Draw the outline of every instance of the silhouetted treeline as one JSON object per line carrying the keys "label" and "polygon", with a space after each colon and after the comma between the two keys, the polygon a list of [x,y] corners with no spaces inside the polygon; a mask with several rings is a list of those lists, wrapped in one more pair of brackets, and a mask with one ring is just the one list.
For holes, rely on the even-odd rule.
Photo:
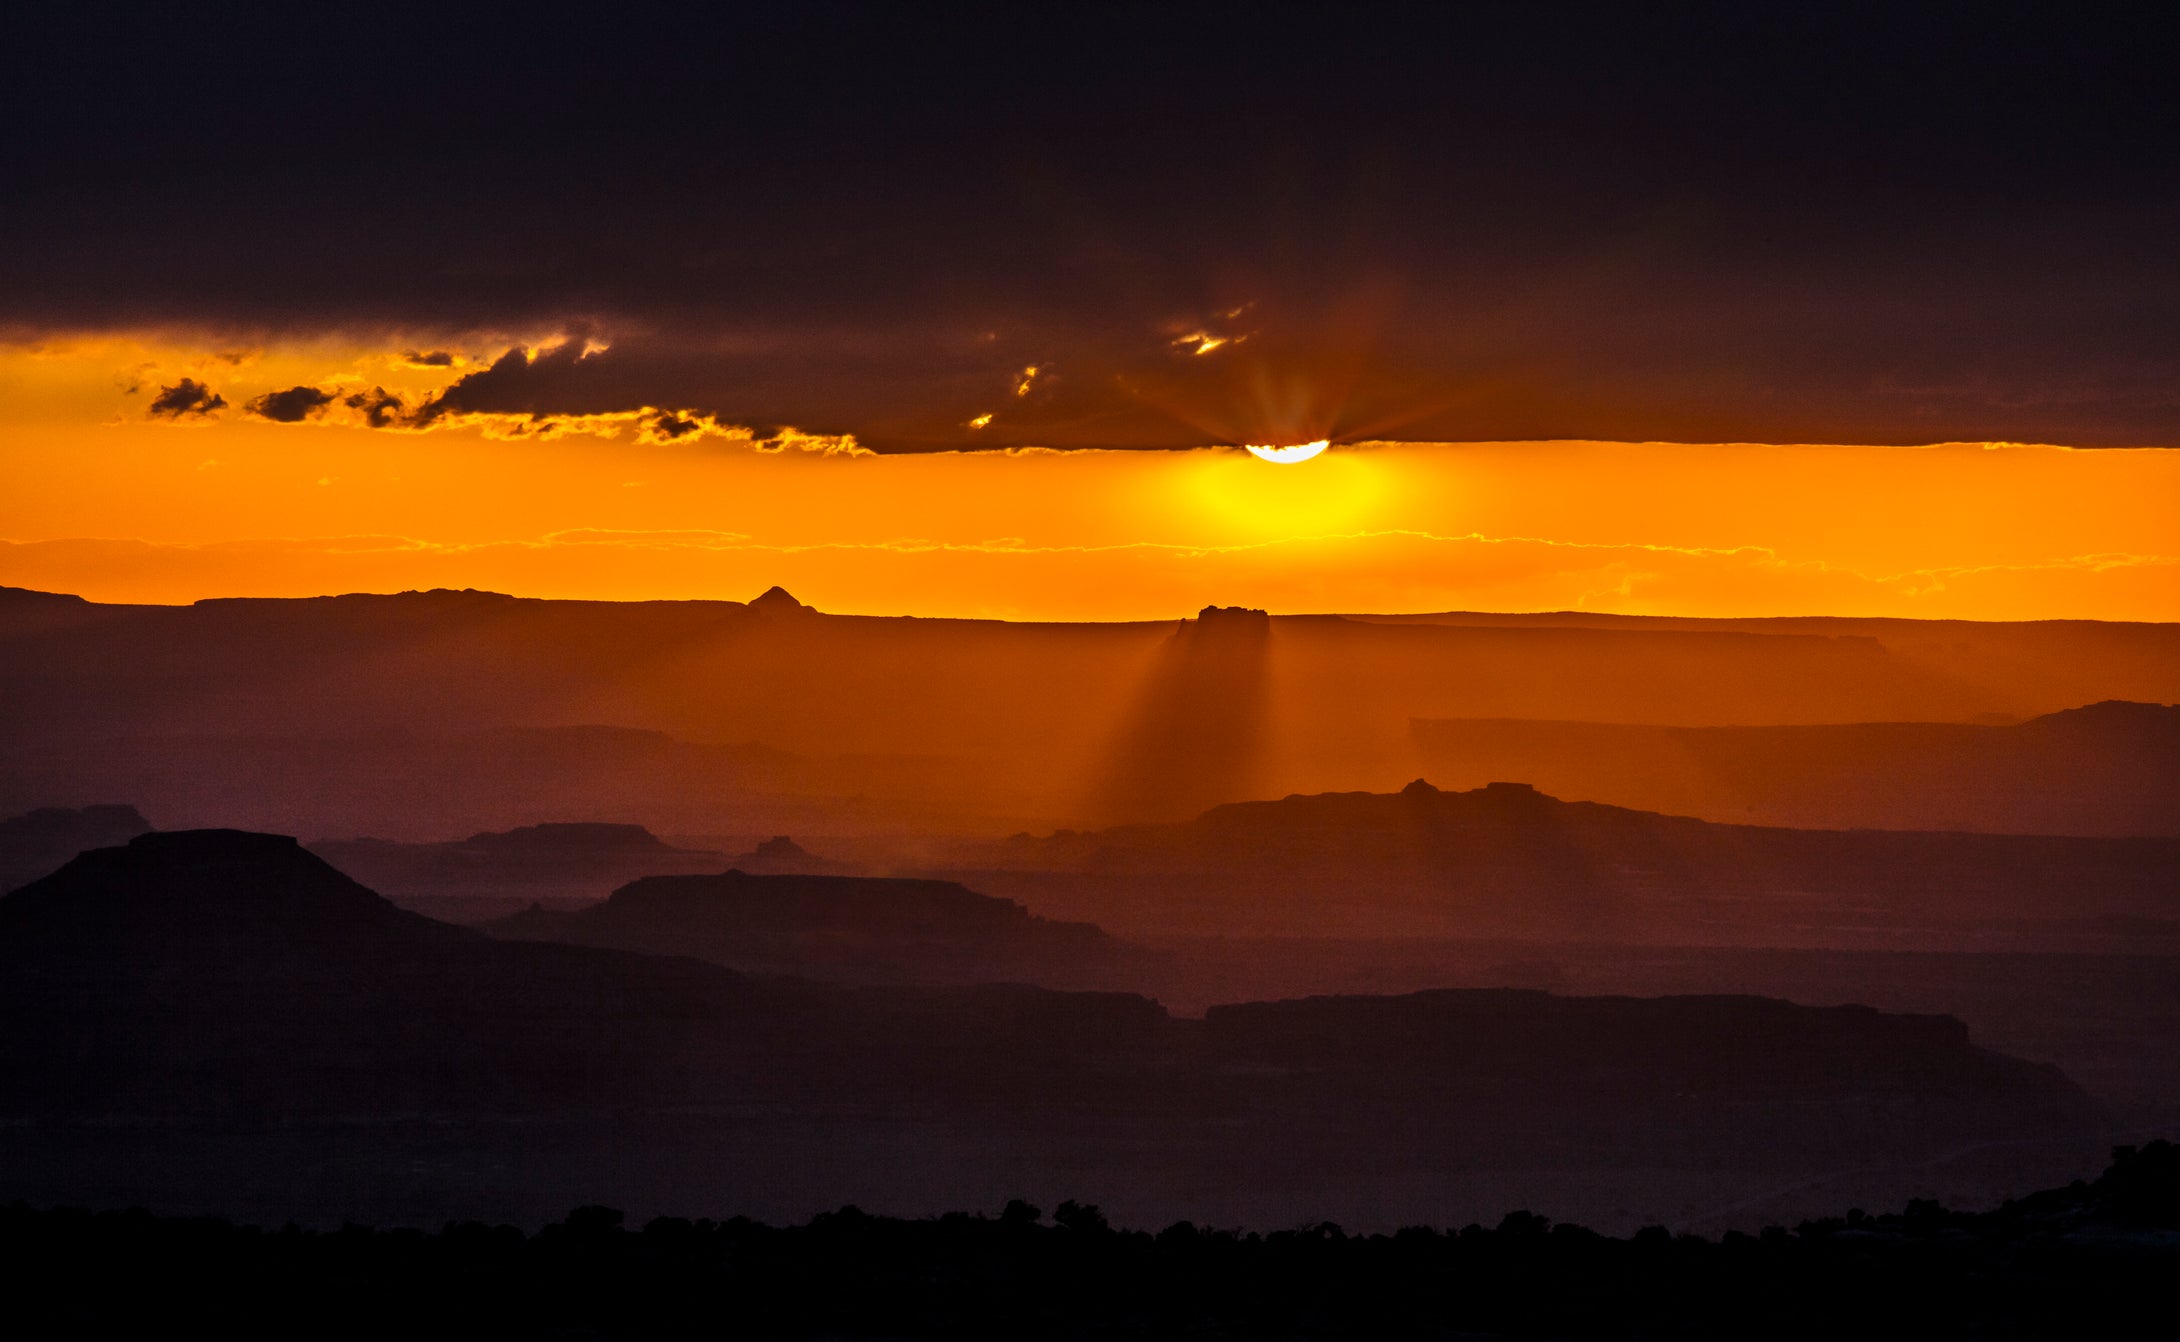
{"label": "silhouetted treeline", "polygon": [[67,1330],[217,1330],[216,1335],[350,1336],[1103,1337],[2174,1337],[2168,1287],[2180,1258],[2180,1149],[2164,1141],[2119,1149],[2102,1177],[1971,1215],[1916,1201],[1899,1214],[1847,1216],[1711,1240],[1651,1228],[1621,1241],[1517,1211],[1494,1226],[1352,1237],[1329,1224],[1261,1235],[1174,1225],[1155,1234],[1111,1228],[1095,1207],[1065,1202],[1050,1217],[1018,1201],[1001,1213],[903,1222],[845,1208],[796,1227],[662,1218],[633,1230],[611,1209],[587,1206],[537,1233],[471,1223],[421,1230],[266,1231],[217,1221],[15,1207],[0,1213],[0,1253],[9,1267],[11,1323],[37,1336]]}

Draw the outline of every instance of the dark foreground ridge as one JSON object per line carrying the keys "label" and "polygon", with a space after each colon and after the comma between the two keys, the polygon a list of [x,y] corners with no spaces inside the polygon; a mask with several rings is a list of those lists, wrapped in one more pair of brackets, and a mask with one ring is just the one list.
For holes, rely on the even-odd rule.
{"label": "dark foreground ridge", "polygon": [[1108,1337],[1295,1338],[1416,1336],[1473,1338],[2170,1337],[2166,1286],[2180,1259],[2180,1147],[2121,1147],[2098,1180],[2015,1200],[1990,1213],[1955,1213],[1927,1200],[1875,1218],[1861,1212],[1714,1240],[1651,1228],[1619,1240],[1517,1210],[1494,1226],[1352,1237],[1330,1223],[1258,1236],[1177,1223],[1155,1234],[1111,1228],[1096,1207],[1064,1202],[1046,1225],[1038,1209],[1015,1201],[996,1218],[957,1212],[924,1221],[874,1217],[848,1206],[795,1227],[659,1217],[632,1232],[615,1209],[584,1206],[533,1236],[511,1227],[452,1222],[442,1230],[266,1231],[216,1220],[12,1207],[0,1213],[0,1250],[14,1271],[9,1314],[32,1331],[215,1328],[223,1335],[409,1336]]}
{"label": "dark foreground ridge", "polygon": [[[1138,996],[1002,985],[848,987],[751,975],[683,956],[490,937],[397,908],[281,835],[175,830],[84,854],[0,903],[0,1195],[39,1203],[225,1212],[268,1222],[543,1220],[581,1202],[687,1216],[718,1206],[787,1222],[847,1202],[913,1214],[1012,1196],[1084,1192],[1144,1223],[1186,1218],[1268,1227],[1325,1219],[1382,1227],[1430,1217],[1494,1216],[1519,1203],[1617,1230],[1711,1206],[1731,1208],[1847,1172],[1920,1169],[1981,1151],[2005,1154],[2004,1191],[2064,1180],[2107,1145],[2100,1108],[2054,1068],[1979,1049],[1956,1019],[1730,996],[1575,999],[1532,991],[1456,990],[1225,1006],[1190,1021]],[[911,923],[964,903],[1003,929],[1038,927],[1016,907],[941,884],[793,877],[638,882],[617,901],[778,913],[804,932],[828,902],[902,898]],[[1787,1219],[1833,1205],[1829,1197],[1754,1216]],[[728,920],[739,937],[780,927]]]}

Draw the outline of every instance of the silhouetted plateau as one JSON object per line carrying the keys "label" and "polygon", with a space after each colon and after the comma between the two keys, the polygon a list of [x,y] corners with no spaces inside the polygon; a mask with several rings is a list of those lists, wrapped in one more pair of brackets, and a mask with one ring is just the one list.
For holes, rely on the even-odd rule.
{"label": "silhouetted plateau", "polygon": [[[2180,655],[2180,625],[2076,620],[1982,621],[1833,616],[1714,618],[1621,615],[1590,612],[1519,614],[1449,612],[1407,615],[1351,615],[1349,620],[1386,625],[1428,625],[1448,628],[1726,633],[1870,640],[1883,648],[1889,660],[1933,675],[1959,694],[1983,697],[1982,707],[1931,720],[1966,720],[1986,713],[2026,717],[2108,699],[2168,702],[2180,696],[2154,688],[2173,682],[2173,658]],[[1873,715],[1831,721],[1920,720],[1922,715]],[[1819,719],[1743,716],[1738,722],[1793,722]],[[1629,716],[1581,715],[1595,721],[1647,721]],[[1700,712],[1680,722],[1726,725]]]}
{"label": "silhouetted plateau", "polygon": [[1433,776],[1464,787],[1516,776],[1558,795],[1717,820],[1813,828],[1857,827],[2112,836],[2149,835],[2180,837],[2180,706],[2108,701],[2007,725],[1923,722],[1746,727],[1682,727],[1509,719],[1418,720],[1411,727]]}
{"label": "silhouetted plateau", "polygon": [[74,809],[51,807],[41,808],[0,821],[0,894],[50,872],[81,851],[120,844],[152,828],[134,806],[107,803]]}
{"label": "silhouetted plateau", "polygon": [[781,831],[833,834],[911,830],[950,806],[914,801],[939,775],[934,762],[900,757],[813,758],[750,743],[710,744],[680,740],[659,731],[594,725],[360,732],[335,724],[312,734],[106,736],[23,748],[17,773],[0,772],[0,797],[98,797],[109,783],[182,828],[234,824],[339,837],[373,835],[397,842],[442,842],[448,834],[505,830],[574,817],[640,820],[655,832],[750,836]]}
{"label": "silhouetted plateau", "polygon": [[472,922],[541,900],[590,902],[635,877],[720,871],[729,861],[723,853],[671,846],[638,825],[558,822],[474,835],[462,841],[433,844],[409,844],[373,839],[319,841],[308,846],[311,852],[397,903],[458,921]]}
{"label": "silhouetted plateau", "polygon": [[598,1087],[639,1086],[658,1060],[688,1043],[686,1023],[749,999],[742,980],[708,966],[555,947],[507,944],[397,908],[308,854],[289,838],[228,830],[148,833],[119,848],[96,849],[0,900],[1,1105],[20,1114],[262,1115],[568,1103]]}
{"label": "silhouetted plateau", "polygon": [[156,833],[86,854],[0,901],[0,1110],[12,1124],[0,1157],[0,1186],[32,1201],[107,1201],[313,1220],[385,1216],[531,1218],[580,1200],[690,1213],[729,1199],[754,1215],[842,1203],[933,1211],[971,1193],[1091,1188],[1131,1216],[1398,1223],[1530,1189],[1529,1205],[1617,1222],[1763,1205],[1842,1173],[1989,1195],[1994,1172],[1957,1166],[1966,1154],[2002,1149],[2004,1181],[2079,1167],[2103,1119],[2057,1070],[1977,1049],[1957,1021],[1738,998],[1568,1000],[1537,992],[1458,992],[1233,1006],[1190,1022],[1141,997],[1002,986],[847,988],[740,974],[694,960],[488,937],[395,908],[283,837],[224,831]]}
{"label": "silhouetted plateau", "polygon": [[758,875],[732,869],[720,875],[646,877],[621,887],[605,902],[570,912],[537,907],[479,926],[502,938],[557,941],[666,955],[689,955],[750,972],[801,975],[845,982],[919,984],[1019,981],[1051,986],[1110,985],[1125,949],[1092,924],[1055,922],[1034,916],[1019,904],[978,894],[952,882],[811,875]]}
{"label": "silhouetted plateau", "polygon": [[788,835],[776,835],[759,843],[749,851],[728,858],[728,867],[753,876],[785,875],[844,876],[865,874],[857,863],[835,859],[810,852]]}
{"label": "silhouetted plateau", "polygon": [[2180,1037],[2180,957],[2136,953],[1926,952],[1614,944],[1600,941],[1161,937],[1144,944],[1099,986],[1145,991],[1179,1014],[1199,1014],[1219,1003],[1325,995],[1398,995],[1436,988],[1528,988],[1575,996],[1753,995],[1817,1006],[1863,1004],[1894,1013],[1953,1016],[1966,1022],[1979,1043],[2017,1056],[2055,1064],[2112,1110],[2129,1130],[2166,1131],[2180,1128],[2180,1069],[2173,1068],[2173,1040]]}
{"label": "silhouetted plateau", "polygon": [[962,851],[979,886],[1055,916],[1089,918],[1125,935],[1142,931],[1375,936],[1517,936],[1698,944],[1978,949],[2139,949],[2180,946],[2180,839],[1784,829],[1722,824],[1551,797],[1519,782],[1446,793],[1419,779],[1397,794],[1335,793],[1219,806],[1188,822],[1026,836]]}
{"label": "silhouetted plateau", "polygon": [[[2016,719],[2107,699],[2180,701],[2180,627],[2079,622],[1698,621],[1569,616],[1477,617],[1201,616],[1183,623],[1045,624],[829,615],[795,603],[539,601],[472,591],[204,602],[184,607],[103,605],[13,589],[0,593],[0,808],[130,798],[169,824],[265,824],[318,835],[425,839],[575,816],[641,823],[660,833],[844,835],[993,833],[1186,816],[1234,796],[1389,787],[1422,771],[1410,719],[1520,718],[1685,726],[1968,721],[1994,714]],[[1161,731],[1194,747],[1160,752]]]}
{"label": "silhouetted plateau", "polygon": [[1122,729],[1088,812],[1118,819],[1189,814],[1225,799],[1260,792],[1271,741],[1268,699],[1274,655],[1272,621],[1263,610],[1211,606],[1181,624],[1168,639]]}

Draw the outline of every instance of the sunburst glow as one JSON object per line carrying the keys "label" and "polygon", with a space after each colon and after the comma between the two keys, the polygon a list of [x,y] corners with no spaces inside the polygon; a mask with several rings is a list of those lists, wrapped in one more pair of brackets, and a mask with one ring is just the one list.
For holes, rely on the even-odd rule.
{"label": "sunburst glow", "polygon": [[1324,452],[1329,447],[1329,440],[1322,440],[1286,446],[1270,445],[1245,445],[1247,451],[1262,460],[1278,464],[1293,464],[1309,460]]}

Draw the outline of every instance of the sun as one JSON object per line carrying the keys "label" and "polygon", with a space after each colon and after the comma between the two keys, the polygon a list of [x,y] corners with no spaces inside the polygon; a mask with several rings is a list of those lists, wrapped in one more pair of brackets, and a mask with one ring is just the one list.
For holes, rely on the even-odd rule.
{"label": "sun", "polygon": [[1287,446],[1255,445],[1244,445],[1247,451],[1262,460],[1278,464],[1294,464],[1312,459],[1327,449],[1330,440],[1321,439],[1317,441]]}

